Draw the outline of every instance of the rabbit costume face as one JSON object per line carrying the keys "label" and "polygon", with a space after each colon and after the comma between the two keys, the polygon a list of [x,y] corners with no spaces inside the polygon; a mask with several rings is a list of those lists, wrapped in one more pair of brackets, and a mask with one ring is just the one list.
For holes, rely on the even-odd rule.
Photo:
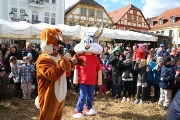
{"label": "rabbit costume face", "polygon": [[87,53],[98,54],[102,53],[103,49],[101,45],[98,44],[98,40],[97,40],[100,36],[102,33],[103,29],[103,25],[101,25],[95,33],[95,34],[83,31],[80,30],[79,33],[80,33],[81,41],[80,43],[76,45],[74,49],[77,54]]}

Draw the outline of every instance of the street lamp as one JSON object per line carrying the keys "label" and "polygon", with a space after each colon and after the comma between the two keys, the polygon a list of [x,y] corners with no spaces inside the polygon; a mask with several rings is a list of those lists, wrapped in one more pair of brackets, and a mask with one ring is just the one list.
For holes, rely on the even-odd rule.
{"label": "street lamp", "polygon": [[[14,18],[14,14],[12,10],[9,14],[10,17],[12,21],[20,21],[19,17],[18,19],[14,19],[13,16]],[[25,12],[23,16],[24,16],[24,20],[25,22],[28,18],[28,16]]]}
{"label": "street lamp", "polygon": [[28,19],[28,16],[25,12],[24,15],[23,14],[25,21]]}
{"label": "street lamp", "polygon": [[13,19],[14,14],[12,10],[9,14],[10,18]]}

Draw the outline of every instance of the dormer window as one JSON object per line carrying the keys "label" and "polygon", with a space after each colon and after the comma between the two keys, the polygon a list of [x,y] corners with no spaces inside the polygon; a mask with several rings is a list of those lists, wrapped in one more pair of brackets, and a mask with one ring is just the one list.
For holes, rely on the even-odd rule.
{"label": "dormer window", "polygon": [[150,26],[153,26],[153,20],[150,21]]}
{"label": "dormer window", "polygon": [[159,24],[162,25],[164,20],[162,18],[159,20]]}
{"label": "dormer window", "polygon": [[175,23],[175,16],[171,16],[170,21],[171,23]]}

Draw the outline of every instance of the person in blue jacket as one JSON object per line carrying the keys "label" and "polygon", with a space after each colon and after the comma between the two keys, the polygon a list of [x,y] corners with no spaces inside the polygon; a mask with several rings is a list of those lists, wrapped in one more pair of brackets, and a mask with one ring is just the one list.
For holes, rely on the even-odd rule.
{"label": "person in blue jacket", "polygon": [[145,97],[146,100],[150,100],[150,95],[151,87],[153,83],[153,74],[152,70],[156,65],[156,64],[153,60],[153,55],[150,55],[150,53],[147,57],[147,65],[148,65],[150,70],[149,71],[147,74],[147,86],[146,90]]}
{"label": "person in blue jacket", "polygon": [[160,44],[160,48],[162,49],[163,53],[163,57],[169,56],[169,54],[165,49],[165,48],[164,44]]}
{"label": "person in blue jacket", "polygon": [[167,120],[180,120],[180,89],[176,94],[171,103],[168,110],[167,116]]}
{"label": "person in blue jacket", "polygon": [[159,99],[160,93],[159,80],[160,82],[159,78],[160,78],[162,63],[163,63],[163,58],[162,57],[158,57],[156,61],[156,66],[152,69],[153,75],[154,90],[154,97],[155,99]]}
{"label": "person in blue jacket", "polygon": [[172,93],[172,91],[174,83],[175,75],[175,71],[171,64],[171,58],[169,56],[165,56],[167,57],[164,57],[163,61],[163,65],[161,69],[160,80],[159,84],[160,90],[160,97],[158,103],[158,104],[160,107],[161,105],[163,110],[167,110],[167,108],[168,108],[171,101]]}

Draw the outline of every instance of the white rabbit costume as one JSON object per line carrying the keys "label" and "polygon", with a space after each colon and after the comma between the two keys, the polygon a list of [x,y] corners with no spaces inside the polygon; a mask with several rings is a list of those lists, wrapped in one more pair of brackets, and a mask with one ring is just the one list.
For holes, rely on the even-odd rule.
{"label": "white rabbit costume", "polygon": [[96,115],[97,113],[97,111],[92,108],[93,99],[93,95],[95,88],[95,86],[96,84],[101,85],[102,83],[102,74],[100,62],[97,56],[97,54],[101,54],[103,50],[102,46],[98,44],[98,39],[102,33],[103,29],[103,25],[98,28],[98,30],[94,33],[96,34],[90,33],[85,33],[84,31],[80,31],[81,38],[81,42],[80,43],[76,45],[74,49],[77,54],[81,54],[81,56],[80,57],[84,59],[85,63],[85,65],[84,67],[76,65],[75,67],[74,76],[74,81],[73,79],[74,84],[79,84],[80,88],[80,96],[79,96],[75,111],[74,112],[73,117],[76,118],[80,118],[84,116],[84,114],[82,113],[85,102],[86,104],[86,114],[91,115]]}

